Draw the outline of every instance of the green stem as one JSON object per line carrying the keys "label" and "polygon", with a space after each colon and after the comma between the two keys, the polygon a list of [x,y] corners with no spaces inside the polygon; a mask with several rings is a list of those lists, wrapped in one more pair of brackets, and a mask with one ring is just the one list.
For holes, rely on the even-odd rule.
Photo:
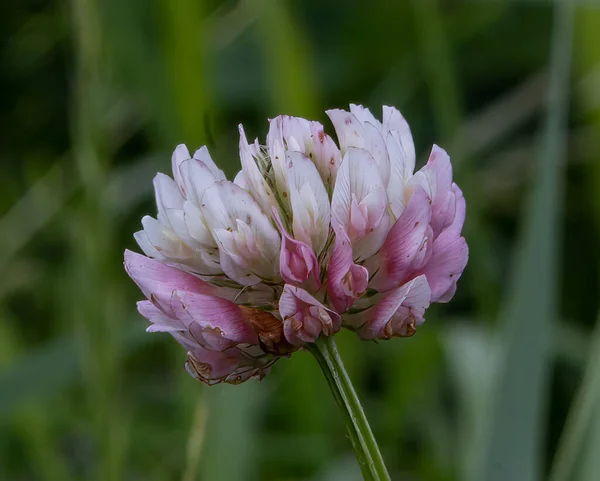
{"label": "green stem", "polygon": [[317,360],[325,376],[337,404],[345,418],[347,429],[365,481],[389,481],[390,479],[376,441],[370,427],[357,395],[343,364],[333,337],[326,337],[322,336],[313,344],[307,344],[307,348]]}

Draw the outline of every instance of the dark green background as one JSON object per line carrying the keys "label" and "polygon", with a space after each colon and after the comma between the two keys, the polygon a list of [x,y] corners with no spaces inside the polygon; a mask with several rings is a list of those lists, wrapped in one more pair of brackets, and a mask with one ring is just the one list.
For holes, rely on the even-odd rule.
{"label": "dark green background", "polygon": [[[535,481],[566,465],[565,480],[600,480],[600,406],[596,393],[600,379],[600,335],[593,332],[598,307],[600,222],[600,4],[593,1],[577,1],[571,48],[567,7],[554,15],[552,1],[350,0],[169,0],[4,0],[0,6],[0,392],[0,480],[95,480],[352,481],[360,478],[343,425],[315,362],[304,352],[277,363],[263,382],[208,388],[191,380],[182,369],[185,353],[166,335],[145,333],[146,322],[134,310],[140,294],[121,268],[124,248],[137,249],[132,237],[142,215],[155,213],[151,179],[156,171],[170,173],[170,152],[181,141],[193,149],[205,144],[231,179],[238,168],[237,123],[243,123],[250,138],[267,136],[267,119],[283,113],[324,121],[333,134],[323,110],[360,102],[379,114],[382,104],[396,105],[409,120],[421,165],[434,141],[449,151],[469,208],[465,230],[472,256],[452,304],[434,306],[414,338],[369,344],[346,332],[337,338],[395,481]],[[566,119],[561,99],[570,103]],[[558,80],[549,98],[548,84]]]}

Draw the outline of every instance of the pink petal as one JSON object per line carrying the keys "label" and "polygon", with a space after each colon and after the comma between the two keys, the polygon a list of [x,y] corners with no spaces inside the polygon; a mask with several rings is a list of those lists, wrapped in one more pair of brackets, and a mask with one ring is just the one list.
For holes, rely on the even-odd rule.
{"label": "pink petal", "polygon": [[424,168],[429,170],[431,175],[435,176],[435,191],[433,196],[431,226],[436,236],[445,228],[452,223],[455,213],[455,204],[454,193],[452,190],[452,168],[448,154],[442,149],[436,145],[434,145],[427,164]]}
{"label": "pink petal", "polygon": [[186,329],[185,325],[179,320],[170,318],[162,311],[152,304],[152,302],[146,300],[137,302],[137,307],[140,314],[152,323],[147,329],[147,332],[174,332],[185,331]]}
{"label": "pink petal", "polygon": [[273,208],[273,217],[282,236],[280,256],[280,270],[283,280],[288,284],[304,287],[310,291],[317,291],[322,285],[319,274],[319,267],[317,258],[313,250],[303,242],[293,239],[282,225],[281,220],[277,212]]}
{"label": "pink petal", "polygon": [[269,367],[273,360],[265,360],[251,357],[242,350],[238,348],[234,348],[223,351],[212,351],[198,347],[189,350],[188,355],[188,360],[185,366],[189,374],[195,379],[210,385],[216,384],[222,382],[233,384],[238,384],[254,377],[260,380],[267,374]]}
{"label": "pink petal", "polygon": [[172,306],[175,317],[181,321],[199,345],[211,350],[224,350],[240,343],[257,344],[258,338],[243,314],[242,310],[231,301],[217,297],[178,290],[173,294]]}
{"label": "pink petal", "polygon": [[218,295],[218,289],[194,276],[178,269],[166,265],[161,262],[130,251],[126,249],[124,259],[124,265],[127,272],[142,291],[146,297],[168,314],[172,314],[171,299],[174,291],[179,290],[210,295]]}
{"label": "pink petal", "polygon": [[447,243],[443,232],[435,241],[433,255],[425,267],[422,271],[426,276],[431,287],[432,295],[432,302],[448,302],[451,298],[455,290],[454,286],[464,270],[468,261],[468,246],[463,236]]}
{"label": "pink petal", "polygon": [[460,237],[466,214],[466,204],[461,190],[454,184],[452,188],[456,202],[454,221],[434,240],[431,257],[421,272],[426,275],[432,291],[432,302],[448,302],[452,297],[456,288],[456,284],[468,262],[468,247],[464,237]]}
{"label": "pink petal", "polygon": [[314,342],[322,332],[326,336],[330,336],[341,329],[341,318],[339,314],[327,308],[307,292],[303,289],[286,284],[279,302],[279,311],[283,319],[284,325],[284,334],[288,342],[295,346],[299,346],[307,342]]}
{"label": "pink petal", "polygon": [[364,267],[353,263],[352,250],[349,239],[344,229],[339,229],[336,233],[335,245],[329,263],[327,289],[329,300],[337,312],[344,312],[352,305],[355,300],[363,294],[366,290],[368,282],[368,270]]}
{"label": "pink petal", "polygon": [[334,230],[345,229],[351,242],[355,259],[365,259],[372,256],[379,250],[389,227],[389,216],[387,212],[387,195],[376,165],[370,153],[365,150],[354,148],[349,148],[339,170],[332,198],[331,209],[331,222]]}
{"label": "pink petal", "polygon": [[413,263],[415,259],[426,247],[426,235],[429,225],[431,210],[429,197],[423,189],[416,187],[405,209],[400,217],[392,227],[381,249],[376,258],[379,263],[379,269],[369,285],[378,291],[384,292],[401,284],[414,269]]}
{"label": "pink petal", "polygon": [[388,339],[396,335],[406,335],[406,323],[412,320],[416,323],[422,322],[424,313],[430,303],[430,290],[425,276],[421,275],[401,286],[388,292],[377,304],[359,315],[362,326],[359,330],[359,335],[364,339],[372,339],[377,338]]}

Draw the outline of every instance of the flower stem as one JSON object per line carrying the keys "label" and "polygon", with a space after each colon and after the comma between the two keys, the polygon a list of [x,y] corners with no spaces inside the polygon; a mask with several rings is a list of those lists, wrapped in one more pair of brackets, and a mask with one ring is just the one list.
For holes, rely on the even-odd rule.
{"label": "flower stem", "polygon": [[344,366],[333,337],[322,336],[313,344],[306,344],[307,348],[317,360],[324,374],[338,406],[345,418],[346,426],[365,481],[389,481],[390,478],[377,444],[359,400]]}

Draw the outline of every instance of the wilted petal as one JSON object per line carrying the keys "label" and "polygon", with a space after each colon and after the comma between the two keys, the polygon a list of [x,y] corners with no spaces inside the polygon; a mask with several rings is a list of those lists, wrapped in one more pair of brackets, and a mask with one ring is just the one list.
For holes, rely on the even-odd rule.
{"label": "wilted petal", "polygon": [[[222,382],[233,384],[238,384],[252,378],[262,379],[267,374],[269,367],[274,361],[273,359],[266,360],[248,355],[241,348],[234,348],[223,351],[213,351],[197,346],[188,351],[188,359],[185,365],[187,371],[193,378],[209,385],[213,385]],[[185,347],[185,342],[175,338]]]}
{"label": "wilted petal", "polygon": [[353,262],[352,251],[349,238],[343,229],[339,229],[336,233],[336,237],[333,251],[329,263],[328,270],[327,289],[329,301],[337,312],[345,312],[354,302],[359,297],[366,291],[367,287],[369,274],[366,268]]}
{"label": "wilted petal", "polygon": [[428,230],[431,213],[430,200],[425,191],[418,186],[414,191],[405,210],[400,217],[392,227],[380,251],[375,259],[379,269],[369,285],[380,292],[384,292],[399,285],[414,269],[413,261],[418,254],[427,248],[425,237]]}
{"label": "wilted petal", "polygon": [[430,303],[430,289],[425,276],[421,275],[399,287],[388,292],[371,308],[355,316],[353,327],[357,328],[360,336],[364,339],[389,339],[394,336],[404,336],[411,335],[409,324],[413,327],[423,321],[423,315]]}
{"label": "wilted petal", "polygon": [[286,284],[279,303],[279,310],[284,322],[284,333],[287,340],[293,345],[299,346],[307,342],[314,342],[322,332],[327,337],[338,331],[341,326],[341,318],[339,314],[327,308],[307,292],[300,288],[292,286]]}

